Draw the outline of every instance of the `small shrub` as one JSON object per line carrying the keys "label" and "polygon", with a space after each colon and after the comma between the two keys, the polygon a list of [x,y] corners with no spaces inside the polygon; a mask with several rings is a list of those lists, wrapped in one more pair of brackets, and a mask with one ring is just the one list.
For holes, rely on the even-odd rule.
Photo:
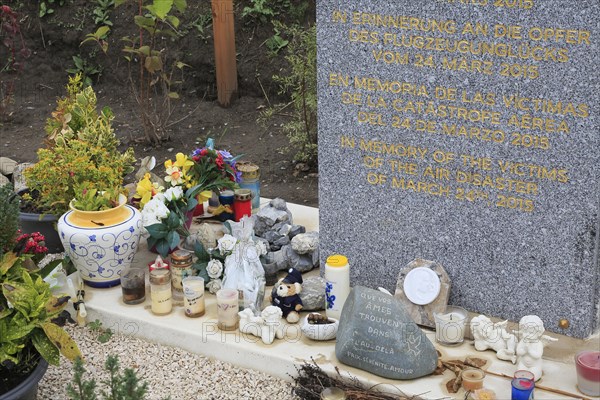
{"label": "small shrub", "polygon": [[15,243],[14,242],[19,225],[19,203],[18,198],[14,193],[11,185],[0,186],[0,227],[2,227],[0,230],[0,257],[6,252],[12,249]]}

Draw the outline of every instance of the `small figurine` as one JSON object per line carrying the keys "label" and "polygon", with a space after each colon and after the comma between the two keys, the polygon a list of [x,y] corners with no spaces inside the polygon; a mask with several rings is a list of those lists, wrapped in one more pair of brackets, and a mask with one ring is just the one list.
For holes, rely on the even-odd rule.
{"label": "small figurine", "polygon": [[495,350],[498,359],[510,361],[515,364],[517,360],[516,351],[516,336],[505,329],[508,321],[493,323],[489,318],[484,315],[480,315],[472,319],[470,324],[472,335],[473,333],[475,347],[477,351],[484,351],[490,349]]}
{"label": "small figurine", "polygon": [[265,344],[269,344],[273,343],[275,337],[281,340],[284,336],[283,327],[280,321],[282,316],[282,311],[279,307],[273,306],[267,306],[262,312],[260,316],[254,316],[253,311],[247,308],[237,314],[240,316],[240,324],[239,326],[240,332],[260,337]]}
{"label": "small figurine", "polygon": [[519,341],[516,348],[517,360],[517,370],[527,370],[534,374],[536,382],[542,377],[543,371],[542,369],[543,361],[542,357],[545,345],[559,340],[543,334],[545,330],[543,322],[538,316],[533,315],[529,315],[521,318],[519,322]]}
{"label": "small figurine", "polygon": [[290,268],[288,271],[288,275],[276,284],[273,288],[270,298],[272,305],[279,307],[283,313],[283,317],[290,323],[296,323],[300,320],[299,312],[303,307],[299,294],[302,289],[302,276],[300,272],[294,268]]}

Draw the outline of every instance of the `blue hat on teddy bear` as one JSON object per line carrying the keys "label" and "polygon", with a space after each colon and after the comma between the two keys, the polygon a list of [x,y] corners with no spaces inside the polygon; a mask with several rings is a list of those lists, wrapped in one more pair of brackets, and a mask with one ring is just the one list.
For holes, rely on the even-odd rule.
{"label": "blue hat on teddy bear", "polygon": [[303,282],[302,275],[299,271],[294,268],[290,268],[288,271],[288,275],[283,279],[283,282],[286,283],[291,284],[298,283],[302,284]]}

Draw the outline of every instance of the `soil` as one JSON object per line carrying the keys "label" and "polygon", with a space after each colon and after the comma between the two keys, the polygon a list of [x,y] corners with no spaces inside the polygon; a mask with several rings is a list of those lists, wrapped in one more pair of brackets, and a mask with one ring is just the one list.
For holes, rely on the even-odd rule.
{"label": "soil", "polygon": [[[280,127],[290,116],[276,115],[266,127],[256,122],[262,110],[271,105],[290,101],[278,93],[278,86],[272,79],[273,74],[284,74],[287,67],[284,50],[273,58],[265,43],[275,33],[272,23],[241,16],[244,7],[250,5],[250,0],[235,1],[236,52],[239,90],[231,106],[225,109],[217,103],[212,26],[196,27],[199,22],[211,15],[210,2],[188,1],[188,11],[181,17],[180,38],[164,40],[170,61],[179,60],[191,66],[184,69],[183,83],[178,90],[179,96],[168,134],[170,138],[156,147],[145,143],[135,100],[128,87],[128,67],[121,50],[123,46],[122,37],[137,34],[133,19],[137,12],[137,2],[128,2],[110,12],[113,27],[108,38],[109,51],[105,56],[94,43],[79,45],[86,35],[97,30],[92,14],[96,2],[81,0],[66,0],[64,6],[54,5],[54,13],[39,18],[38,2],[7,0],[2,2],[18,12],[22,36],[31,56],[23,60],[23,69],[17,72],[0,71],[5,96],[7,84],[14,88],[11,104],[0,115],[0,155],[22,162],[36,162],[36,149],[43,146],[45,121],[55,107],[57,98],[63,95],[68,76],[66,70],[73,67],[72,56],[79,56],[102,69],[102,73],[92,77],[100,106],[109,106],[115,114],[114,128],[124,147],[133,146],[138,160],[153,154],[157,160],[157,172],[165,159],[174,159],[176,152],[190,153],[197,147],[202,147],[208,137],[213,137],[217,148],[229,150],[233,155],[244,154],[242,160],[256,163],[261,169],[261,197],[280,197],[292,203],[317,206],[318,175],[315,168],[293,162],[294,150],[287,148],[290,142]],[[300,23],[307,26],[314,22],[314,0]],[[0,44],[0,69],[8,58],[7,49]],[[280,19],[284,20],[292,17],[281,15]]]}

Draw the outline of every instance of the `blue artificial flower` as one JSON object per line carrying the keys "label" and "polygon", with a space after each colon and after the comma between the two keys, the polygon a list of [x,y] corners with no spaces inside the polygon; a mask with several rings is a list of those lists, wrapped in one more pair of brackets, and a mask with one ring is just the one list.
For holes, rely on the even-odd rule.
{"label": "blue artificial flower", "polygon": [[225,160],[232,158],[232,157],[231,153],[226,150],[219,150],[218,152],[220,153]]}

